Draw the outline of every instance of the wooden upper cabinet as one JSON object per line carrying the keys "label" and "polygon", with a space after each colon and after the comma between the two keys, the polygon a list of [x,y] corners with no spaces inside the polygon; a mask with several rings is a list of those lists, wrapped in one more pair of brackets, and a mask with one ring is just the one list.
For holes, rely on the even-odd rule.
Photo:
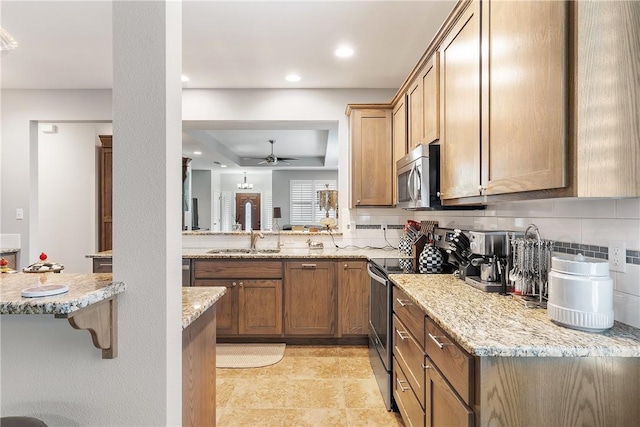
{"label": "wooden upper cabinet", "polygon": [[112,135],[99,135],[101,143],[99,150],[99,212],[98,216],[99,226],[99,251],[112,250],[112,195],[113,191],[112,166]]}
{"label": "wooden upper cabinet", "polygon": [[348,114],[350,118],[351,138],[351,146],[352,186],[351,203],[352,207],[363,206],[389,206],[393,205],[392,194],[393,183],[392,178],[393,168],[392,145],[392,113],[391,108],[374,109],[370,108],[360,108],[348,106]]}
{"label": "wooden upper cabinet", "polygon": [[483,120],[482,185],[487,195],[559,188],[566,185],[567,103],[568,96],[567,79],[568,3],[560,1],[520,1],[516,2],[496,1],[484,1],[482,5],[483,29],[483,77],[482,102]]}
{"label": "wooden upper cabinet", "polygon": [[410,86],[406,94],[408,109],[408,151],[410,151],[419,145],[424,144],[423,137],[423,87],[421,75],[418,75],[415,81]]}
{"label": "wooden upper cabinet", "polygon": [[423,108],[422,115],[422,139],[424,144],[429,144],[440,139],[440,69],[439,52],[436,51],[429,59],[420,75],[422,83],[422,104]]}
{"label": "wooden upper cabinet", "polygon": [[396,162],[407,154],[407,124],[406,101],[405,97],[402,96],[393,108],[392,119],[393,141],[392,182],[393,203],[397,205],[397,190],[396,181],[397,175]]}
{"label": "wooden upper cabinet", "polygon": [[440,62],[441,152],[441,196],[443,200],[479,195],[480,177],[480,75],[481,70],[480,19],[480,0],[473,0],[453,26],[439,48]]}

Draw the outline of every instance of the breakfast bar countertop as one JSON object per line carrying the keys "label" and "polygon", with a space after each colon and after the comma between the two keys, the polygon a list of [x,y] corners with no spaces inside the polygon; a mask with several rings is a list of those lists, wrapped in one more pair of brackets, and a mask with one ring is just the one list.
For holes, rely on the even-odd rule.
{"label": "breakfast bar countertop", "polygon": [[[108,299],[125,291],[125,283],[112,281],[112,274],[61,274],[49,272],[47,273],[24,273],[4,274],[0,275],[0,314],[52,314],[63,315],[72,313],[89,306]],[[22,297],[22,290],[30,287],[47,285],[65,285],[69,286],[69,291],[61,294],[46,297],[28,298]]]}
{"label": "breakfast bar countertop", "polygon": [[436,323],[470,354],[478,356],[531,357],[640,357],[640,329],[618,322],[611,329],[598,333],[581,331],[559,326],[551,322],[545,309],[525,308],[522,303],[511,297],[478,290],[451,275],[415,275],[393,274],[389,278],[396,285]]}
{"label": "breakfast bar countertop", "polygon": [[226,292],[226,287],[182,287],[182,329],[184,330],[208,309],[218,301]]}

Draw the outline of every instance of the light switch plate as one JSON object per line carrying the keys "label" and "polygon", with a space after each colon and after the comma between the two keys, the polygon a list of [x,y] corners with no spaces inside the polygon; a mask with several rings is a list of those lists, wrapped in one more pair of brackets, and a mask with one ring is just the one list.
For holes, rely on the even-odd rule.
{"label": "light switch plate", "polygon": [[615,271],[619,272],[626,273],[626,242],[622,241],[609,241],[608,258],[610,271]]}
{"label": "light switch plate", "polygon": [[22,208],[17,208],[16,211],[16,220],[23,220],[24,218],[24,212]]}

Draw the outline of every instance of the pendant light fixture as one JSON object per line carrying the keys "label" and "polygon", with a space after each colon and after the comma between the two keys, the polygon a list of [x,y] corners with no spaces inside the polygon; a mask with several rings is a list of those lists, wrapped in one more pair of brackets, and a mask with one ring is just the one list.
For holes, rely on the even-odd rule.
{"label": "pendant light fixture", "polygon": [[253,184],[247,183],[247,174],[248,173],[244,172],[244,182],[238,183],[237,185],[238,189],[242,189],[244,190],[249,189],[253,189]]}

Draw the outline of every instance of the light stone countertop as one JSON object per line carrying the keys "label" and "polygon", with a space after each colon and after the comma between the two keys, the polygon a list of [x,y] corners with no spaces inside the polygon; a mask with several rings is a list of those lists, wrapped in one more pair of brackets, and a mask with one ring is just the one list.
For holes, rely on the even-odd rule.
{"label": "light stone countertop", "polygon": [[[268,258],[277,259],[312,258],[345,259],[398,258],[401,256],[397,249],[389,248],[390,249],[350,248],[338,249],[338,248],[326,246],[322,249],[296,248],[284,248],[277,252],[234,253],[208,253],[212,248],[183,248],[182,253],[182,258],[203,259],[216,259],[220,258],[225,259],[231,258],[238,259],[259,259]],[[111,250],[86,255],[87,258],[111,258],[113,255]]]}
{"label": "light stone countertop", "polygon": [[4,254],[7,253],[15,253],[20,252],[20,248],[0,248],[0,253]]}
{"label": "light stone countertop", "polygon": [[182,287],[182,329],[184,330],[208,309],[216,303],[226,292],[226,287],[197,287]]}
{"label": "light stone countertop", "polygon": [[[4,274],[0,275],[0,314],[68,314],[112,297],[125,291],[126,287],[123,282],[113,282],[111,274],[71,274],[47,272],[49,273],[26,273]],[[22,297],[21,293],[23,289],[35,286],[61,284],[69,286],[69,291],[65,293],[48,297],[28,298]]]}
{"label": "light stone countertop", "polygon": [[617,322],[612,328],[600,333],[585,332],[562,327],[551,322],[545,309],[528,309],[520,302],[511,297],[478,290],[451,275],[390,275],[390,279],[437,324],[463,347],[470,354],[478,356],[531,357],[640,357],[640,329]]}

